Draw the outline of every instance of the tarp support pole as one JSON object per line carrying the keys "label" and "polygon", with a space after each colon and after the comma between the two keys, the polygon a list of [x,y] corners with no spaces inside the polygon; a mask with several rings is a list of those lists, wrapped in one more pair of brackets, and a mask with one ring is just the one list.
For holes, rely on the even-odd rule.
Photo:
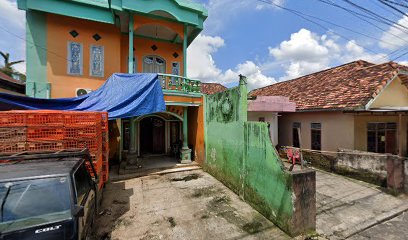
{"label": "tarp support pole", "polygon": [[[130,12],[129,17],[129,49],[128,56],[129,54],[128,65],[128,73],[132,74],[133,72],[134,74],[134,50],[133,52],[134,46],[134,16]],[[136,136],[135,125],[135,121],[134,117],[132,117],[130,123],[130,150],[129,148],[130,153],[135,153],[136,151]]]}

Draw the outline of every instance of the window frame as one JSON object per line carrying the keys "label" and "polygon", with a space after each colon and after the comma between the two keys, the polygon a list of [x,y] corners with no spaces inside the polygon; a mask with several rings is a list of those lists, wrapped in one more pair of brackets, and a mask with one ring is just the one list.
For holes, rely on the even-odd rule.
{"label": "window frame", "polygon": [[[395,143],[398,143],[398,124],[395,122],[367,122],[366,127],[366,148],[367,152],[380,153],[387,153],[387,132],[392,131],[394,132],[395,138]],[[384,145],[383,147],[384,151],[380,151],[379,137],[382,132],[384,136]],[[370,135],[370,133],[374,133],[374,138],[373,138],[375,142],[371,144],[370,143],[369,139]],[[374,152],[371,148],[372,144],[374,145]],[[394,150],[392,151],[396,151],[397,145],[396,145]],[[393,128],[389,126],[394,125]]]}
{"label": "window frame", "polygon": [[[67,46],[67,73],[68,75],[77,76],[83,76],[83,44],[79,42],[72,41],[68,41]],[[71,70],[72,65],[71,56],[71,45],[72,43],[79,44],[80,48],[80,64],[79,68],[80,72],[78,73],[72,73]]]}
{"label": "window frame", "polygon": [[[311,136],[311,149],[314,150],[321,151],[322,149],[322,125],[323,124],[314,122],[310,124]],[[319,146],[317,149],[315,146],[313,143],[314,143],[314,134],[317,134],[318,132],[319,138]]]}
{"label": "window frame", "polygon": [[[292,146],[298,148],[300,148],[300,139],[299,132],[296,130],[299,128],[301,132],[301,122],[293,122],[292,125]],[[295,143],[295,134],[296,132],[297,140]],[[298,144],[295,144],[296,142]]]}
{"label": "window frame", "polygon": [[[75,191],[75,199],[76,203],[82,205],[86,202],[89,195],[92,190],[93,186],[92,180],[87,171],[87,169],[85,165],[85,162],[83,162],[73,173],[72,175],[73,183]],[[82,199],[80,201],[79,198],[80,197],[79,195],[76,178],[75,179],[75,174],[82,168],[83,168],[87,174],[86,174],[89,185],[89,189],[85,192]]]}
{"label": "window frame", "polygon": [[[90,47],[89,52],[90,50],[89,69],[89,75],[93,77],[103,78],[104,76],[105,66],[104,68],[105,60],[105,54],[104,47],[103,45],[99,45],[91,44]],[[101,75],[97,75],[93,74],[93,55],[94,57],[93,51],[92,51],[94,47],[100,47],[102,50],[102,73]]]}

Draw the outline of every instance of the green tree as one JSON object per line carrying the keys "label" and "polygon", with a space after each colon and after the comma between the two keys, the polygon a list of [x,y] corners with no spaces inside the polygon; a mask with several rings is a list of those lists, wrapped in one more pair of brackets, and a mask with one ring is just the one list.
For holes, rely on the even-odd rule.
{"label": "green tree", "polygon": [[13,78],[14,78],[17,76],[20,80],[25,81],[26,77],[24,74],[20,73],[13,68],[13,65],[24,62],[24,60],[12,61],[10,61],[10,54],[5,52],[0,51],[0,55],[2,56],[4,60],[4,64],[3,65],[0,69],[0,71]]}

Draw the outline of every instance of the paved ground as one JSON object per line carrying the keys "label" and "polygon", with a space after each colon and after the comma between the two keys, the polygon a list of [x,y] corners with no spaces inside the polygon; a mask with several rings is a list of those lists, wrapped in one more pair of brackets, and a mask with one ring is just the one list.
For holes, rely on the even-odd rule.
{"label": "paved ground", "polygon": [[[403,221],[395,220],[396,226],[387,228],[391,230],[395,229],[405,221],[405,229],[394,233],[383,230],[378,226],[366,232],[362,233],[361,232],[386,220],[395,217],[408,209],[408,202],[407,198],[400,197],[398,198],[383,192],[375,186],[360,181],[354,180],[337,175],[317,170],[317,180],[316,184],[317,192],[317,232],[329,239],[342,239],[350,236],[356,234],[355,239],[365,239],[364,236],[375,235],[376,239],[408,239],[408,225],[406,220],[408,217],[404,215]],[[401,238],[389,238],[390,234],[395,234]],[[380,224],[386,226],[395,222],[391,221],[384,224]],[[398,235],[403,233],[405,231],[405,235]]]}
{"label": "paved ground", "polygon": [[289,239],[284,233],[247,204],[239,199],[236,195],[211,176],[201,170],[195,170],[161,175],[156,175],[137,178],[108,184],[105,191],[101,214],[96,222],[97,233],[95,234],[97,239]]}
{"label": "paved ground", "polygon": [[351,237],[350,240],[368,240],[366,239],[375,240],[381,240],[385,239],[390,240],[404,240],[408,239],[408,212],[404,212],[404,213],[395,218],[373,227],[356,235]]}

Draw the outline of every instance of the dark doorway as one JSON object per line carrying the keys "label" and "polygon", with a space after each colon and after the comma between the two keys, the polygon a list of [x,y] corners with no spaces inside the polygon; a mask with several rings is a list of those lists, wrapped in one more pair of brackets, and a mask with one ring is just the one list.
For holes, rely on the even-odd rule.
{"label": "dark doorway", "polygon": [[140,123],[140,137],[141,155],[149,153],[154,154],[165,154],[165,121],[160,118],[156,117],[148,117],[143,119]]}

